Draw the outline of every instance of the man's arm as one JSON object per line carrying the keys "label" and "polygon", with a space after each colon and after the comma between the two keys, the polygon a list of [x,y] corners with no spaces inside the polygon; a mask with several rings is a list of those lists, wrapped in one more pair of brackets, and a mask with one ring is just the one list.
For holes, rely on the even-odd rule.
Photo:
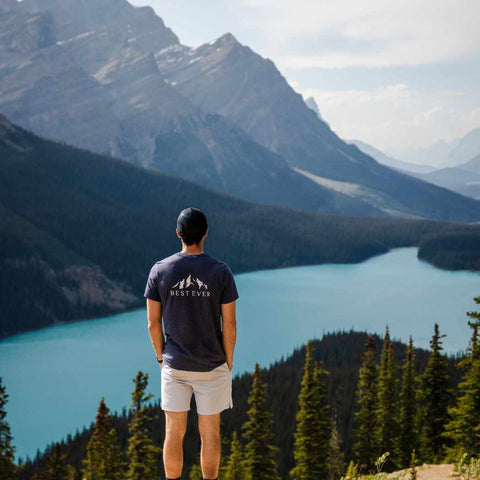
{"label": "man's arm", "polygon": [[228,366],[232,371],[233,365],[233,359],[236,340],[236,301],[224,304],[221,304],[222,324],[222,340]]}
{"label": "man's arm", "polygon": [[148,328],[151,341],[153,348],[158,359],[162,361],[162,352],[164,344],[164,339],[162,327],[162,303],[157,301],[147,298],[147,308]]}

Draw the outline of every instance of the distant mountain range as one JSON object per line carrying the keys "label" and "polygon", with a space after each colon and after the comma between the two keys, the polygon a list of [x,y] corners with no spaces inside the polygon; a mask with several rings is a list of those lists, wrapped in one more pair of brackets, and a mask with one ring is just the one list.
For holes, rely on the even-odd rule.
{"label": "distant mountain range", "polygon": [[480,220],[480,203],[381,165],[370,156],[339,138],[288,84],[272,62],[239,43],[231,33],[195,48],[183,45],[150,7],[134,7],[124,0],[3,0],[1,5],[0,68],[1,81],[0,110],[14,122],[43,136],[101,153],[116,156],[147,168],[183,177],[213,189],[255,202],[280,205],[308,211],[365,216],[406,216],[469,222]]}
{"label": "distant mountain range", "polygon": [[[136,166],[127,161],[100,155],[41,138],[13,124],[0,114],[0,301],[2,308],[0,319],[0,337],[60,322],[103,315],[144,305],[143,293],[149,269],[154,262],[181,249],[173,223],[179,212],[190,204],[205,210],[211,228],[206,251],[229,264],[234,272],[308,264],[357,262],[395,247],[419,245],[423,239],[458,232],[478,232],[479,227],[424,220],[349,217],[308,213],[275,206],[259,205],[221,194],[192,182]],[[450,264],[455,268],[469,268],[471,264],[460,259]],[[435,248],[430,251],[436,263]]]}
{"label": "distant mountain range", "polygon": [[436,167],[405,162],[392,157],[373,146],[360,140],[346,140],[346,142],[356,145],[359,149],[382,164],[407,173],[428,173],[436,170]]}
{"label": "distant mountain range", "polygon": [[396,149],[392,150],[393,156],[407,162],[418,164],[423,164],[435,166],[437,168],[455,167],[467,162],[476,156],[480,154],[480,128],[476,128],[468,132],[462,137],[454,139],[450,141],[439,141],[429,146],[418,148]]}
{"label": "distant mountain range", "polygon": [[418,177],[423,179],[429,182],[476,199],[480,199],[480,155],[478,155],[467,162],[454,167],[443,168],[426,174],[418,174]]}

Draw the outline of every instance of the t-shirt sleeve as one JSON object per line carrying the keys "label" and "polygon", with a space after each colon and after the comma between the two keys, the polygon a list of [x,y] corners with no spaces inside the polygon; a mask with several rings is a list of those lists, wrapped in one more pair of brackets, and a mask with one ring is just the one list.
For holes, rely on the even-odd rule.
{"label": "t-shirt sleeve", "polygon": [[148,277],[146,286],[144,294],[144,297],[160,302],[161,300],[158,288],[158,271],[157,266],[158,265],[154,264],[151,269]]}
{"label": "t-shirt sleeve", "polygon": [[232,302],[239,298],[239,297],[234,277],[229,267],[225,264],[224,281],[224,285],[221,297],[220,303],[223,304]]}

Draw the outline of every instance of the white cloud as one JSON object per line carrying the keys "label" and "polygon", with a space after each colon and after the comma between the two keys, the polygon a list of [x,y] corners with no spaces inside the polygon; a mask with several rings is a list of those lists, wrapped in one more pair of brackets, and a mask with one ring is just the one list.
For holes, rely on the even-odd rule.
{"label": "white cloud", "polygon": [[331,91],[308,89],[300,91],[304,99],[312,95],[318,104],[321,115],[342,139],[359,139],[382,149],[425,146],[442,139],[449,140],[462,136],[470,130],[480,126],[480,108],[467,102],[459,102],[462,96],[448,94],[451,92],[440,92],[436,94],[427,94],[410,89],[404,82],[380,87],[370,90],[337,90]]}
{"label": "white cloud", "polygon": [[292,87],[306,97],[314,96],[324,117],[342,138],[357,138],[372,143],[380,148],[426,145],[440,139],[450,139],[461,136],[471,129],[480,126],[480,75],[480,29],[478,25],[480,2],[476,0],[291,0],[146,0],[129,0],[135,4],[150,4],[186,45],[196,46],[213,39],[228,31],[261,55],[272,59]]}
{"label": "white cloud", "polygon": [[[383,67],[397,65],[417,65],[468,57],[480,51],[480,30],[477,25],[480,14],[480,3],[476,0],[370,0],[366,1],[350,0],[296,0],[294,4],[289,0],[239,0],[244,9],[243,21],[263,29],[265,40],[265,53],[274,59],[280,68],[301,69],[313,67],[332,68],[342,68],[350,66]],[[319,51],[306,55],[303,49],[295,49],[295,42],[310,37],[321,41]],[[291,53],[284,54],[286,47]]]}

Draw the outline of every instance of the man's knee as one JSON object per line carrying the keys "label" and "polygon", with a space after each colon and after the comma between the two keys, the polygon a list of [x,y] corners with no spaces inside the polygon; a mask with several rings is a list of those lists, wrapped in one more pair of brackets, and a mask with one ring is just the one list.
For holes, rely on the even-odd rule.
{"label": "man's knee", "polygon": [[188,412],[173,412],[165,411],[166,425],[166,436],[171,439],[175,438],[179,439],[183,439],[186,432],[187,422],[187,416]]}

